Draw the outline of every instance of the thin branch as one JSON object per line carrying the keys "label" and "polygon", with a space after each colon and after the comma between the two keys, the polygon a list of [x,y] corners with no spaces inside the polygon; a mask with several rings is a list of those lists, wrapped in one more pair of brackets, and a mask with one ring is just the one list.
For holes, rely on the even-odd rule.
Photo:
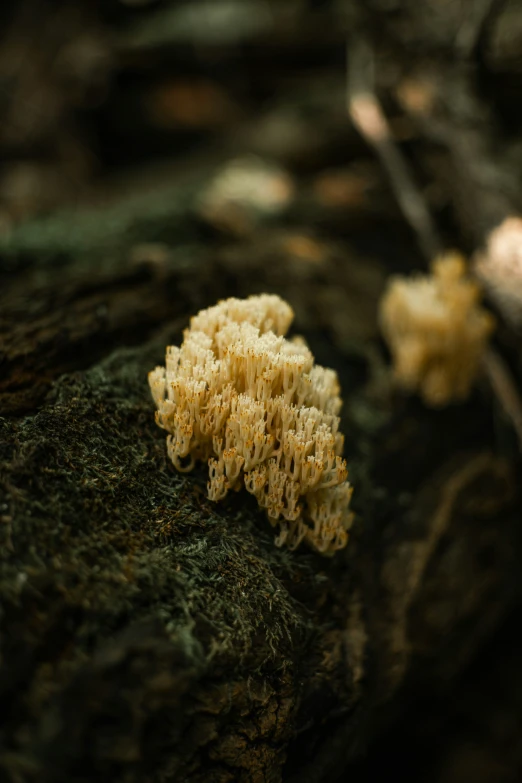
{"label": "thin branch", "polygon": [[369,144],[373,147],[389,177],[390,183],[404,216],[415,233],[421,250],[428,263],[443,250],[443,246],[423,196],[405,159],[395,142],[387,120],[374,91],[374,62],[373,53],[367,42],[358,38],[349,40],[347,47],[347,104],[348,112],[354,125]]}
{"label": "thin branch", "polygon": [[519,445],[522,451],[522,400],[508,367],[498,353],[490,348],[485,354],[483,358],[483,366],[490,382],[494,393],[512,424],[519,440]]}

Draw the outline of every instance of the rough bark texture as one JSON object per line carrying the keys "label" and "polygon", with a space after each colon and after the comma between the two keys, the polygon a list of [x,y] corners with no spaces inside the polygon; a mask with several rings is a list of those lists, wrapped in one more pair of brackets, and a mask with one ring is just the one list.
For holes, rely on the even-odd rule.
{"label": "rough bark texture", "polygon": [[[382,773],[374,753],[400,767],[405,779],[456,782],[480,767],[483,781],[514,781],[521,761],[514,738],[504,759],[502,739],[481,725],[469,749],[446,738],[436,774],[418,761],[409,778],[409,743],[422,746],[422,737],[443,737],[447,700],[455,692],[472,705],[477,669],[468,666],[489,639],[509,616],[515,624],[522,590],[520,464],[513,438],[484,381],[465,404],[437,412],[390,393],[377,323],[377,303],[390,269],[411,269],[423,265],[378,166],[344,119],[342,69],[327,51],[343,44],[338,25],[368,27],[360,7],[341,3],[321,12],[331,21],[331,40],[318,40],[314,56],[330,79],[327,99],[321,84],[297,95],[290,118],[285,107],[292,89],[275,72],[264,74],[262,11],[254,34],[237,22],[238,37],[253,35],[253,49],[244,56],[259,92],[279,89],[269,110],[244,109],[239,119],[227,103],[219,103],[233,132],[204,128],[204,148],[191,151],[188,161],[146,168],[46,216],[32,205],[17,213],[11,201],[0,253],[0,778],[14,781],[182,781],[202,783],[365,780]],[[296,310],[294,333],[304,334],[320,363],[338,370],[345,400],[342,424],[354,493],[355,526],[347,549],[332,558],[276,548],[266,517],[244,491],[218,505],[207,500],[205,468],[179,475],[167,460],[164,433],[156,427],[146,375],[164,356],[165,345],[178,342],[191,314],[221,297],[264,291],[280,293]],[[472,246],[481,241],[493,218],[516,206],[516,196],[483,173],[488,166],[513,185],[522,162],[510,147],[512,166],[496,157],[497,131],[475,124],[481,101],[457,47],[445,58],[453,89],[469,97],[467,120],[477,141],[475,156],[459,155],[470,148],[459,124],[459,101],[451,102],[453,114],[409,118],[411,153],[422,177],[437,179],[432,205],[446,233]],[[276,216],[248,215],[236,230],[210,224],[201,213],[200,193],[232,153],[254,151],[290,171],[296,187],[293,201]],[[382,23],[382,49],[402,74],[400,47],[408,45],[424,62],[444,50],[448,30],[432,21],[427,34],[422,3],[404,3],[398,19],[375,3],[369,4]],[[503,28],[497,17],[486,30],[486,3],[468,4],[476,10],[460,39],[506,70],[512,66],[493,46]],[[279,61],[301,62],[304,41],[283,15],[273,46]],[[127,31],[118,41],[121,70],[144,69],[144,42]],[[154,36],[165,26],[155,9],[142,12],[149,26],[136,25],[162,63],[161,47]],[[504,651],[491,677],[502,683],[516,667]],[[520,355],[506,331],[504,348],[517,374]],[[95,40],[108,47],[109,22],[97,21]],[[473,707],[452,718],[473,730]],[[6,132],[0,143],[14,158],[21,153]],[[504,708],[519,727],[520,698]],[[49,119],[50,126],[69,111],[66,99]],[[131,100],[123,87],[115,88],[115,106]],[[302,30],[312,30],[314,17],[302,10]],[[136,121],[125,138],[142,132],[158,138]],[[389,740],[377,740],[389,724],[399,727]],[[485,736],[492,753],[479,755],[480,737]],[[435,146],[425,127],[436,129],[442,127]],[[101,103],[104,123],[116,109]],[[462,20],[446,18],[445,24],[462,29]],[[222,56],[233,60],[230,40]],[[403,756],[390,747],[403,741]]]}

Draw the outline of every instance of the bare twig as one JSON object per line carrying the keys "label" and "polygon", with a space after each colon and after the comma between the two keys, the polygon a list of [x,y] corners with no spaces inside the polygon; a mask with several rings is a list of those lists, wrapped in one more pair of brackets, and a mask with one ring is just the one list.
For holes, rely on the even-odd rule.
{"label": "bare twig", "polygon": [[393,139],[391,130],[374,91],[374,70],[373,53],[367,42],[358,38],[349,40],[347,48],[348,75],[347,80],[347,108],[353,123],[364,138],[375,150],[389,178],[392,188],[403,213],[416,235],[420,247],[428,263],[442,251],[442,244],[426,203],[409,167]]}
{"label": "bare twig", "polygon": [[480,43],[481,39],[484,39],[492,23],[502,8],[506,4],[506,0],[478,0],[469,6],[467,14],[456,35],[455,46],[461,57],[468,58],[472,55],[473,51]]}
{"label": "bare twig", "polygon": [[483,358],[483,365],[495,395],[500,402],[504,411],[509,418],[516,432],[519,442],[520,447],[522,450],[522,401],[520,395],[510,372],[507,366],[499,354],[491,348],[485,354]]}

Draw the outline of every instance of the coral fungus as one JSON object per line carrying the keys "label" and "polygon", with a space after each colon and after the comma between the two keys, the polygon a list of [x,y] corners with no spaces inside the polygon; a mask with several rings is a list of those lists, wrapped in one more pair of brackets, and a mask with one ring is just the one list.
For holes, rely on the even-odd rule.
{"label": "coral fungus", "polygon": [[492,298],[508,321],[519,330],[522,325],[522,217],[508,217],[490,233],[485,250],[477,253],[475,259],[474,270]]}
{"label": "coral fungus", "polygon": [[457,254],[452,252],[434,261],[431,275],[420,275],[410,279],[393,277],[381,303],[380,314],[382,330],[392,353],[395,377],[399,385],[408,390],[418,390],[427,404],[435,407],[466,398],[476,376],[481,358],[493,328],[493,316],[479,305],[480,291],[478,285],[466,275],[465,261]]}
{"label": "coral fungus", "polygon": [[277,296],[264,294],[243,300],[233,298],[225,300],[193,317],[180,347],[167,347],[166,367],[158,367],[149,374],[149,382],[157,408],[156,421],[167,433],[168,454],[178,470],[191,470],[197,460],[208,460],[209,470],[208,495],[214,502],[224,498],[230,489],[238,490],[244,485],[266,511],[271,524],[281,528],[275,542],[294,548],[304,540],[321,553],[330,554],[346,545],[351,517],[348,508],[352,491],[347,479],[346,463],[341,457],[343,437],[338,430],[341,402],[336,372],[314,364],[313,356],[303,340],[284,338],[294,316],[291,307]]}

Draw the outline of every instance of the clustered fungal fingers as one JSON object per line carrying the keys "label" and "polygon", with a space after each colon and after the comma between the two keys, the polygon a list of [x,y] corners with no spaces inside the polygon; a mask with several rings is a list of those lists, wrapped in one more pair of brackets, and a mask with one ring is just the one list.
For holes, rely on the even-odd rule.
{"label": "clustered fungal fingers", "polygon": [[342,456],[343,437],[339,432],[340,390],[336,372],[314,364],[313,356],[302,338],[287,339],[285,335],[294,315],[290,306],[276,295],[260,295],[245,300],[228,299],[192,317],[181,347],[167,347],[166,367],[158,367],[148,375],[156,410],[156,422],[168,432],[167,445],[169,457],[178,470],[191,470],[196,461],[209,461],[208,496],[215,501],[223,499],[229,491],[245,487],[266,511],[270,524],[280,526],[276,543],[294,548],[304,540],[319,552],[330,554],[346,545],[351,518],[349,506],[352,491],[347,479],[347,468]]}
{"label": "clustered fungal fingers", "polygon": [[475,255],[474,264],[474,270],[508,322],[519,331],[522,324],[522,218],[518,216],[512,216],[507,218],[490,233],[487,239],[486,247]]}
{"label": "clustered fungal fingers", "polygon": [[454,252],[435,260],[431,275],[422,275],[409,279],[398,277],[392,279],[381,303],[380,316],[382,330],[392,353],[395,380],[406,390],[419,391],[426,403],[432,406],[440,406],[466,398],[478,372],[479,364],[494,324],[491,314],[480,306],[480,288],[466,273],[466,266],[462,257]]}

